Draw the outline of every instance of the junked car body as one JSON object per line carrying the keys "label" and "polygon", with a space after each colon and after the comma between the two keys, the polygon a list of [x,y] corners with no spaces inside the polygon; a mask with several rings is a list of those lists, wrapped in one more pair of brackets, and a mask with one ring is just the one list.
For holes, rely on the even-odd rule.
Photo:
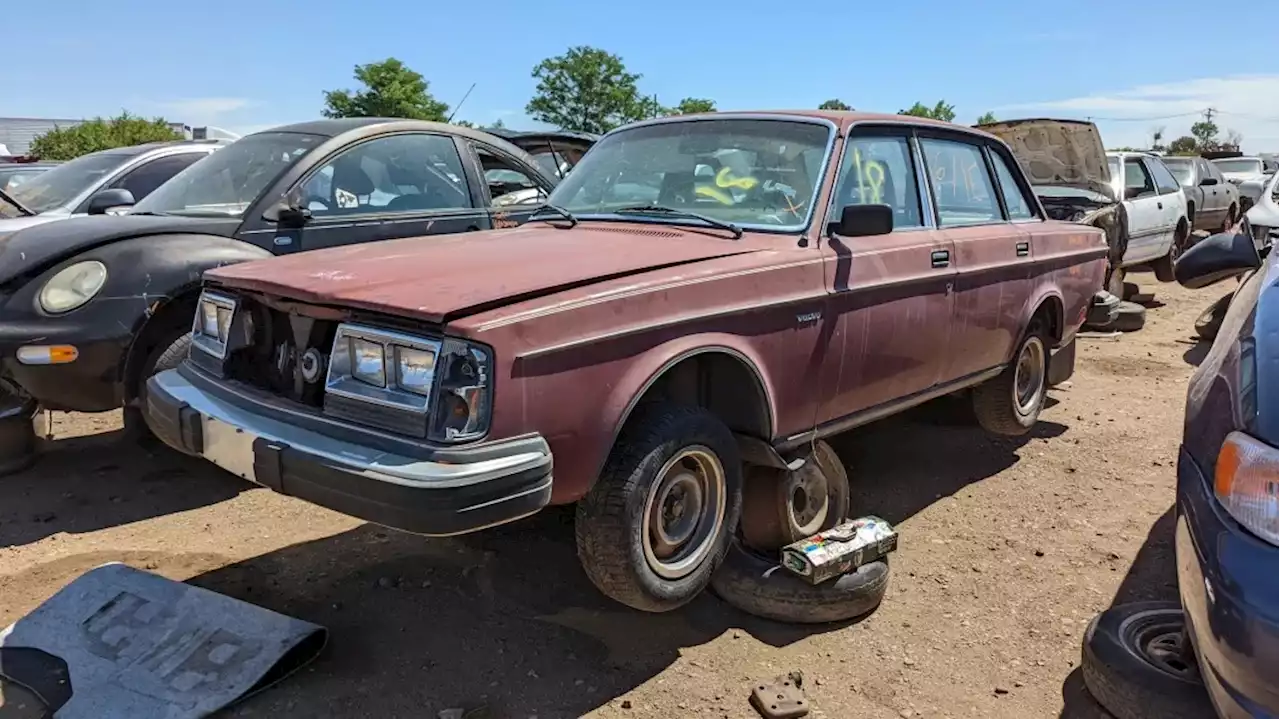
{"label": "junked car body", "polygon": [[[544,197],[558,181],[518,146],[490,134],[453,125],[394,119],[360,118],[302,123],[248,135],[172,179],[121,217],[91,217],[28,228],[0,240],[0,403],[5,394],[52,409],[93,412],[125,407],[129,427],[143,429],[137,409],[144,380],[159,367],[175,364],[184,356],[202,272],[208,268],[281,254],[401,237],[418,237],[517,226],[534,208],[503,206],[502,194],[532,190]],[[503,170],[511,180],[486,181],[485,170]]]}
{"label": "junked car body", "polygon": [[945,394],[970,391],[979,422],[995,433],[1029,432],[1043,406],[1050,363],[1072,360],[1073,338],[1104,275],[1107,249],[1101,230],[1049,220],[1005,144],[989,134],[914,117],[808,111],[792,113],[724,113],[659,119],[626,126],[603,137],[554,191],[531,223],[509,232],[375,243],[219,268],[207,273],[187,362],[148,381],[146,420],[165,443],[281,492],[394,528],[430,535],[460,533],[518,519],[551,504],[578,503],[577,536],[583,567],[602,592],[635,608],[663,612],[685,603],[705,587],[728,548],[743,502],[743,463],[787,471],[820,439]]}
{"label": "junked car body", "polygon": [[1256,244],[1260,248],[1268,244],[1276,244],[1280,237],[1280,175],[1272,175],[1262,191],[1256,204],[1246,212],[1246,217]]}
{"label": "junked car body", "polygon": [[1232,226],[1241,214],[1240,192],[1236,185],[1228,182],[1218,170],[1216,165],[1198,156],[1168,156],[1161,159],[1179,182],[1187,199],[1187,215],[1193,230],[1225,231]]}
{"label": "junked car body", "polygon": [[1120,266],[1127,268],[1149,265],[1160,282],[1173,282],[1173,263],[1188,244],[1191,230],[1187,215],[1187,200],[1179,182],[1156,154],[1138,152],[1106,153],[1114,190],[1123,200],[1126,212],[1128,244]]}

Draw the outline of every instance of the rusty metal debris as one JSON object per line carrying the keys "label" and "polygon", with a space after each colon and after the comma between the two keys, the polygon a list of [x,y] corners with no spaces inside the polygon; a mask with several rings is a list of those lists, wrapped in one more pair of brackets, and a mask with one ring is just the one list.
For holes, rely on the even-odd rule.
{"label": "rusty metal debris", "polygon": [[759,682],[753,687],[750,699],[752,705],[760,715],[766,719],[795,719],[809,715],[809,705],[801,690],[802,676],[799,672],[794,672],[785,677],[778,677],[770,682]]}

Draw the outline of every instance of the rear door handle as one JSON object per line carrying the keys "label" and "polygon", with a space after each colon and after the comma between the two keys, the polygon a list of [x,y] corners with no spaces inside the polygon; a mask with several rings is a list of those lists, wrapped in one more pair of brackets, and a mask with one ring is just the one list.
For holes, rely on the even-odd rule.
{"label": "rear door handle", "polygon": [[1029,255],[1030,247],[1028,242],[1020,242],[1015,245],[1016,257],[1025,257]]}
{"label": "rear door handle", "polygon": [[931,263],[933,268],[941,268],[949,266],[950,256],[950,252],[947,250],[936,250],[931,252]]}

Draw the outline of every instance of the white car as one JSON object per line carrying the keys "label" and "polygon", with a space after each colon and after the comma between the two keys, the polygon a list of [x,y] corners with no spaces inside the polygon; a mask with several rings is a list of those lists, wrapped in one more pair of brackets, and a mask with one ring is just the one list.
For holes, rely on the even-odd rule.
{"label": "white car", "polygon": [[1260,157],[1250,157],[1245,156],[1214,159],[1210,160],[1229,182],[1237,185],[1245,181],[1259,179],[1274,171],[1274,168],[1268,168],[1264,159]]}
{"label": "white car", "polygon": [[1173,264],[1186,247],[1190,234],[1185,193],[1180,184],[1159,156],[1149,153],[1114,152],[1106,154],[1115,196],[1122,198],[1126,213],[1128,242],[1120,267],[1127,269],[1149,264],[1160,282],[1174,282]]}
{"label": "white car", "polygon": [[1280,237],[1280,185],[1278,181],[1279,175],[1272,175],[1256,203],[1245,215],[1251,228],[1256,245],[1260,247],[1268,243],[1274,244]]}

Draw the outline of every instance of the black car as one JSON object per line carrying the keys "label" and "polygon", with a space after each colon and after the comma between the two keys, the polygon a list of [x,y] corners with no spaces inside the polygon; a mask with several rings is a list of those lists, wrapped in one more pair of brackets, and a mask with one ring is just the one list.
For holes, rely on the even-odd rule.
{"label": "black car", "polygon": [[[363,118],[306,122],[248,135],[174,177],[124,215],[80,218],[28,228],[0,240],[0,405],[94,412],[126,407],[126,426],[142,428],[135,408],[146,377],[184,359],[202,272],[225,264],[338,245],[515,226],[529,219],[565,171],[560,161],[584,152],[592,138],[566,133],[513,133],[509,141],[489,133],[454,125],[406,120]],[[524,147],[550,157],[558,171],[551,173]]]}

